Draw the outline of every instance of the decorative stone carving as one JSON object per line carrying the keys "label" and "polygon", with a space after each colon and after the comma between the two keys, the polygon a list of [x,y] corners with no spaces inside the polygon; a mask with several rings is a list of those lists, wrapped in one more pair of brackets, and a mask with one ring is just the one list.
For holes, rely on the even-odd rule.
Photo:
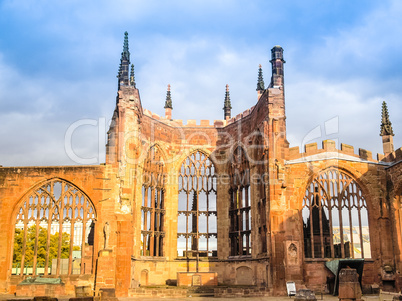
{"label": "decorative stone carving", "polygon": [[104,226],[103,233],[104,231],[104,249],[107,249],[109,244],[110,232],[110,227],[109,222],[106,222]]}

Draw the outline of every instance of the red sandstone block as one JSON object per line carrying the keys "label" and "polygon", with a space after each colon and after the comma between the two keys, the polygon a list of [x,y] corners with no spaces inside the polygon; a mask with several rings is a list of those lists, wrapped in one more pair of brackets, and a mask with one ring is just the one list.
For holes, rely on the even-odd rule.
{"label": "red sandstone block", "polygon": [[306,144],[305,147],[305,151],[306,155],[311,154],[315,154],[317,151],[317,143],[309,143],[311,144]]}
{"label": "red sandstone block", "polygon": [[108,285],[113,284],[114,284],[114,280],[110,278],[106,279],[105,283]]}
{"label": "red sandstone block", "polygon": [[323,141],[322,142],[322,148],[326,151],[334,151],[336,150],[336,146],[335,141],[331,140],[325,140]]}
{"label": "red sandstone block", "polygon": [[289,149],[289,158],[290,160],[300,157],[300,151],[298,146],[294,147],[293,147]]}
{"label": "red sandstone block", "polygon": [[372,160],[372,152],[368,151],[364,149],[359,148],[359,157],[363,159],[364,160]]}

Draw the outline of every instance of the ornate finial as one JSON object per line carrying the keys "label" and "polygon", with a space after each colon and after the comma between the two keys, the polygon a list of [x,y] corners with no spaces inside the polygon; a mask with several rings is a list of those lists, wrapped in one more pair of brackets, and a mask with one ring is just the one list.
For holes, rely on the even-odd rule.
{"label": "ornate finial", "polygon": [[129,61],[130,60],[130,56],[128,42],[128,33],[127,31],[123,34],[125,35],[124,40],[123,50],[122,55],[122,59],[125,59]]}
{"label": "ornate finial", "polygon": [[389,135],[394,136],[394,135],[391,122],[390,123],[389,116],[386,102],[384,101],[383,100],[382,107],[382,120],[381,125],[380,136],[384,136]]}
{"label": "ornate finial", "polygon": [[125,32],[123,51],[121,54],[120,64],[118,73],[117,78],[118,76],[118,88],[119,90],[121,85],[126,86],[130,84],[129,72],[130,60],[130,53],[128,47],[128,34],[129,33]]}
{"label": "ornate finial", "polygon": [[265,86],[263,78],[262,69],[262,67],[260,63],[259,65],[258,78],[257,85],[257,89],[255,90],[260,91],[261,91],[265,90]]}
{"label": "ornate finial", "polygon": [[224,111],[224,119],[227,120],[231,118],[231,104],[229,90],[229,85],[226,85],[226,89],[224,105],[223,109]]}
{"label": "ornate finial", "polygon": [[231,106],[230,95],[229,90],[229,86],[227,83],[226,88],[225,99],[224,104],[224,109],[223,107],[224,111],[227,107],[227,109],[231,109],[232,108]]}
{"label": "ornate finial", "polygon": [[164,108],[166,109],[167,108],[173,109],[172,104],[171,94],[170,87],[171,87],[170,84],[168,84],[167,91],[166,99]]}
{"label": "ornate finial", "polygon": [[136,87],[134,72],[134,64],[131,64],[130,80],[130,85],[134,87],[135,89]]}

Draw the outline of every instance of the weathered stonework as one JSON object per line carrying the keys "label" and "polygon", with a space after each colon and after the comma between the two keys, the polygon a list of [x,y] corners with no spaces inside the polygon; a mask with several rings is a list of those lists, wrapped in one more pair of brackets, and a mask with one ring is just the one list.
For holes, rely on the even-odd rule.
{"label": "weathered stonework", "polygon": [[[256,105],[230,119],[230,102],[226,105],[225,120],[202,120],[199,125],[192,119],[185,124],[180,120],[173,120],[170,96],[165,117],[161,117],[143,108],[133,77],[128,81],[129,52],[125,43],[122,59],[116,107],[108,134],[106,163],[98,166],[20,167],[0,167],[0,227],[2,231],[0,238],[0,291],[16,293],[18,283],[28,276],[23,272],[13,273],[13,253],[15,222],[21,204],[44,183],[53,179],[72,184],[91,201],[95,209],[93,241],[87,242],[85,259],[92,264],[79,272],[48,276],[61,278],[64,284],[62,294],[73,294],[75,286],[89,285],[96,292],[103,288],[114,288],[117,296],[150,295],[143,287],[175,283],[178,273],[190,273],[194,275],[216,275],[218,284],[254,286],[247,294],[254,295],[285,295],[287,281],[294,281],[298,289],[305,287],[317,291],[323,291],[331,273],[323,263],[334,258],[322,255],[329,251],[321,244],[321,257],[307,256],[303,217],[303,199],[313,180],[325,172],[332,170],[353,180],[362,192],[368,212],[370,256],[365,259],[362,283],[363,287],[391,285],[394,289],[401,289],[402,253],[402,149],[390,152],[391,147],[387,146],[387,153],[373,160],[371,152],[360,149],[357,156],[352,146],[342,144],[340,150],[336,149],[334,141],[324,140],[320,150],[315,143],[306,145],[303,153],[296,147],[290,148],[286,138],[286,122],[284,93],[282,48],[275,46],[272,52],[273,73],[271,85],[265,90],[260,79]],[[182,164],[194,153],[201,154],[213,162],[217,191],[212,191],[210,197],[216,195],[216,209],[204,214],[216,221],[216,230],[216,245],[211,252],[200,253],[194,247],[203,237],[192,236],[192,248],[179,257],[178,250],[179,204],[179,175]],[[235,161],[232,156],[240,146],[247,160],[246,174],[251,179],[244,185],[248,203],[237,212],[250,214],[239,225],[232,221],[238,218],[230,206],[236,205],[231,179],[241,163]],[[163,181],[150,187],[159,193],[156,198],[163,199],[162,209],[157,209],[152,196],[148,206],[144,205],[144,162],[152,148],[157,149],[162,159],[153,163],[164,168]],[[160,256],[151,256],[153,250],[143,249],[145,233],[160,249]],[[224,296],[236,296],[246,290],[226,288],[215,293]],[[242,241],[239,245],[241,255],[234,255],[233,234],[237,230]],[[181,291],[160,291],[160,295],[186,295]],[[392,266],[391,277],[382,273],[385,266]],[[202,226],[191,212],[193,228]],[[323,237],[324,226],[321,226],[321,241],[330,237]],[[342,240],[342,253],[345,244]],[[241,202],[244,195],[236,201]]]}

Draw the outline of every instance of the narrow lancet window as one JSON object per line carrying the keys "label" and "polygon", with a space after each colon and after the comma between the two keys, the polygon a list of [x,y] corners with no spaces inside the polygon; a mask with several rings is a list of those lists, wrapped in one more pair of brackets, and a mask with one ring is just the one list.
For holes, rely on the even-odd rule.
{"label": "narrow lancet window", "polygon": [[230,223],[230,231],[229,233],[231,249],[230,256],[251,255],[251,211],[250,188],[250,174],[249,163],[242,147],[238,146],[235,150],[233,154],[229,169],[230,183],[229,198],[230,196],[230,207],[229,211]]}
{"label": "narrow lancet window", "polygon": [[165,234],[164,229],[164,219],[165,211],[164,207],[165,195],[165,172],[163,160],[159,150],[155,145],[149,151],[146,159],[144,163],[142,193],[141,220],[142,221],[141,236],[142,241],[141,248],[141,256],[163,256],[163,246]]}

